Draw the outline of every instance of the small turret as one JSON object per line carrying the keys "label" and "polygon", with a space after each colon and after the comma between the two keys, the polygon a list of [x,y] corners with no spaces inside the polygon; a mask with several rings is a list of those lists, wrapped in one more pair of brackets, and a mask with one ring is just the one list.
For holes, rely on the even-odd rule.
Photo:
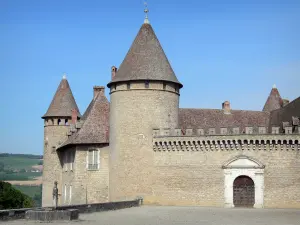
{"label": "small turret", "polygon": [[263,111],[270,112],[283,107],[283,101],[277,88],[275,84],[274,84],[269,96],[264,106]]}
{"label": "small turret", "polygon": [[[43,206],[52,206],[52,194],[53,182],[57,181],[59,186],[61,184],[61,166],[59,156],[56,151],[57,147],[61,145],[67,138],[67,134],[68,130],[70,124],[76,122],[80,117],[80,113],[65,75],[64,75],[59,85],[51,103],[46,113],[42,118],[44,119],[44,155],[43,180],[42,203]],[[60,199],[58,199],[58,203],[60,204]]]}

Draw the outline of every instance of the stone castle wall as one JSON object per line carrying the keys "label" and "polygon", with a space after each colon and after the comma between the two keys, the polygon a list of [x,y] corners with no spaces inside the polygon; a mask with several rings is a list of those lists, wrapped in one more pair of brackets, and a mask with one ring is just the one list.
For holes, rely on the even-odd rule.
{"label": "stone castle wall", "polygon": [[158,135],[157,130],[154,132],[153,143],[154,165],[156,176],[152,189],[152,196],[148,196],[144,199],[145,203],[153,204],[172,205],[191,205],[214,206],[225,207],[225,177],[223,165],[228,161],[238,156],[248,156],[261,162],[264,166],[264,180],[263,187],[264,191],[263,202],[263,207],[282,208],[300,208],[300,136],[297,134],[258,134],[197,136],[178,136]]}
{"label": "stone castle wall", "polygon": [[[75,153],[74,161],[72,170],[70,169],[70,165],[68,165],[68,169],[63,168],[62,174],[61,189],[62,194],[61,197],[62,201],[62,205],[66,205],[87,204],[97,203],[108,202],[108,181],[109,177],[108,164],[108,146],[102,145],[78,145],[78,146],[64,150],[65,151],[74,151]],[[89,170],[87,167],[87,155],[89,149],[96,149],[100,151],[100,165],[99,169],[93,170]],[[65,184],[67,188],[65,193],[64,189]],[[70,187],[72,192],[70,196],[70,194]]]}
{"label": "stone castle wall", "polygon": [[45,120],[44,135],[44,151],[43,158],[44,156],[43,173],[43,179],[42,202],[43,207],[49,206],[53,206],[52,191],[53,191],[54,181],[61,181],[61,161],[58,154],[56,150],[57,146],[64,142],[67,138],[67,134],[68,128],[62,121],[60,125],[58,125],[58,119],[54,119],[50,124],[50,119],[47,123]]}

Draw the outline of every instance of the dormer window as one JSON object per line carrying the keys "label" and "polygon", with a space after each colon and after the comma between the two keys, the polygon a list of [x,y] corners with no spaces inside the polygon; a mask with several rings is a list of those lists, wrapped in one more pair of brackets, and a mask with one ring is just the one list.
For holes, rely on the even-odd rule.
{"label": "dormer window", "polygon": [[149,88],[149,81],[145,81],[145,88]]}

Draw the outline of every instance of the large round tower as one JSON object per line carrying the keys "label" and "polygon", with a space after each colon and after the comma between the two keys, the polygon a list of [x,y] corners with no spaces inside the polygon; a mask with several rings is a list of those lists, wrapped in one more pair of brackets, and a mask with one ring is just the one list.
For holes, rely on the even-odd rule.
{"label": "large round tower", "polygon": [[175,128],[178,124],[179,96],[179,91],[182,85],[177,79],[165,54],[151,26],[146,18],[145,22],[140,29],[133,43],[119,69],[112,67],[112,81],[107,85],[110,89],[110,98],[111,102],[110,109],[110,162],[109,189],[110,201],[115,201],[135,198],[139,196],[144,198],[144,203],[153,196],[152,187],[155,177],[152,143],[152,130],[156,128]]}

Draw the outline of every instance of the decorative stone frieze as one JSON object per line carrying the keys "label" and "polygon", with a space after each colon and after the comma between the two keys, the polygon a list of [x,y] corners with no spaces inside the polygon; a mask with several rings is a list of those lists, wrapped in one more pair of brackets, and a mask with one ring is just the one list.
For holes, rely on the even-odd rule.
{"label": "decorative stone frieze", "polygon": [[174,137],[153,137],[153,150],[156,151],[206,151],[243,150],[257,150],[261,151],[292,150],[300,150],[300,135],[290,135],[287,134],[283,135],[249,135],[213,136],[206,136],[192,137],[188,136]]}

